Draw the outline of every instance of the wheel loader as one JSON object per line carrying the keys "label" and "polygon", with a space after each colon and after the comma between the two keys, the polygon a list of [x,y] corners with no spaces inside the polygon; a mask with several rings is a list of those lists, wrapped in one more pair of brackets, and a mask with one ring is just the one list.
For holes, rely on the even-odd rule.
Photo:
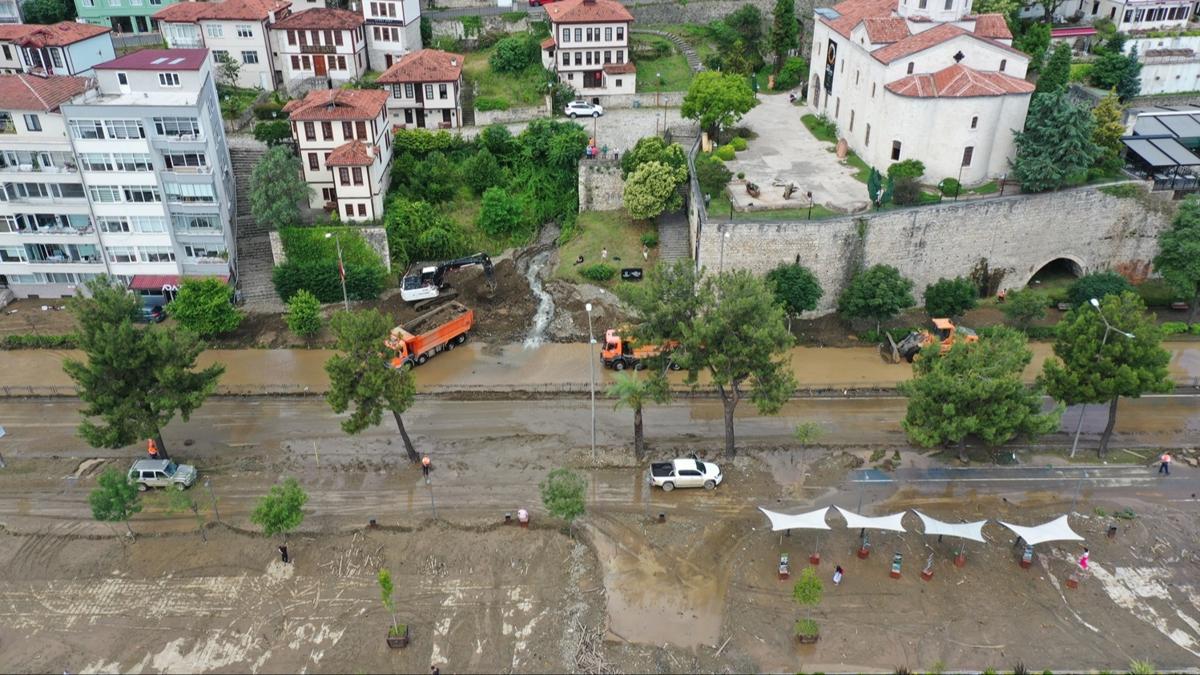
{"label": "wheel loader", "polygon": [[[953,345],[956,339],[960,338],[969,343],[978,342],[979,338],[975,331],[968,328],[956,325],[948,318],[932,318],[933,331],[926,330],[914,331],[897,343],[893,343],[890,351],[896,356],[912,363],[925,347],[936,342],[940,344],[940,353],[945,354]],[[892,342],[889,334],[888,341]]]}

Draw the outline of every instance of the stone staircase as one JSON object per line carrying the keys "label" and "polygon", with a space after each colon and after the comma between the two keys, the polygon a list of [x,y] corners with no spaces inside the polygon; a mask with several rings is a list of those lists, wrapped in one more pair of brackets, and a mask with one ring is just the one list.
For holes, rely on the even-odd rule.
{"label": "stone staircase", "polygon": [[633,34],[648,34],[658,36],[666,39],[672,43],[684,57],[692,71],[697,73],[705,69],[701,62],[695,49],[680,36],[673,33],[651,29],[633,29],[629,32]]}
{"label": "stone staircase", "polygon": [[689,249],[689,235],[687,215],[685,211],[663,214],[659,219],[658,227],[659,241],[658,250],[659,260],[666,263],[671,263],[677,260],[691,258],[691,253]]}
{"label": "stone staircase", "polygon": [[230,143],[229,151],[235,179],[237,198],[237,240],[239,287],[245,310],[252,312],[283,312],[284,305],[275,292],[271,279],[273,263],[268,234],[270,227],[255,222],[250,209],[250,180],[254,167],[266,151],[265,146],[242,142]]}

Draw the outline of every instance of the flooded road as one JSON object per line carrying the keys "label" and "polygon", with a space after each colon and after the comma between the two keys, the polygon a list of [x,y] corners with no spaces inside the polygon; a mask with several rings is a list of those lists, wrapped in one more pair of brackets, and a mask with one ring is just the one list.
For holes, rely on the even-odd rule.
{"label": "flooded road", "polygon": [[[436,391],[449,388],[558,387],[584,387],[588,386],[590,358],[599,359],[599,352],[585,343],[543,343],[532,349],[522,344],[498,345],[469,342],[457,349],[437,355],[428,363],[414,371],[419,391]],[[200,366],[215,362],[227,365],[218,391],[230,393],[288,393],[301,391],[324,392],[329,384],[323,367],[332,352],[328,350],[211,350],[200,355]],[[801,347],[791,350],[790,364],[801,389],[890,388],[912,376],[910,366],[883,364],[874,348],[823,348]],[[53,350],[0,351],[0,387],[36,387],[39,393],[52,393],[55,388],[71,388],[71,383],[60,366],[64,358],[78,358],[78,352]],[[1171,356],[1170,373],[1179,386],[1200,387],[1200,348],[1192,343],[1167,343]],[[1031,382],[1040,371],[1042,362],[1052,354],[1049,343],[1033,343],[1034,358],[1025,375]],[[611,381],[612,372],[602,368],[596,369],[601,389]],[[683,373],[670,373],[673,381],[682,385]]]}

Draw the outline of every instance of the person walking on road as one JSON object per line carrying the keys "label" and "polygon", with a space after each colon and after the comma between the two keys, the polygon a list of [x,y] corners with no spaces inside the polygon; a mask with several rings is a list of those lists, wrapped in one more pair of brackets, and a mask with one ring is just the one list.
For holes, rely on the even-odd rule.
{"label": "person walking on road", "polygon": [[1089,552],[1088,547],[1084,547],[1084,551],[1078,562],[1080,569],[1084,572],[1088,572],[1090,550]]}
{"label": "person walking on road", "polygon": [[1172,460],[1171,456],[1168,452],[1164,451],[1160,458],[1160,465],[1158,473],[1163,474],[1170,475],[1170,464]]}
{"label": "person walking on road", "polygon": [[837,565],[833,577],[833,581],[835,586],[839,585],[844,576],[844,572],[843,568],[839,565]]}
{"label": "person walking on road", "polygon": [[278,549],[281,554],[281,559],[283,563],[290,563],[290,559],[287,545],[286,544],[278,546]]}
{"label": "person walking on road", "polygon": [[431,460],[427,455],[422,457],[421,463],[422,469],[423,477],[428,481],[431,466]]}

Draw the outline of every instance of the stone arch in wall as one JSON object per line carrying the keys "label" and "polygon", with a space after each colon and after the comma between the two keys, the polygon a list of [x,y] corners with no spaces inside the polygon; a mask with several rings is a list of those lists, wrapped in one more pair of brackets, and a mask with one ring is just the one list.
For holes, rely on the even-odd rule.
{"label": "stone arch in wall", "polygon": [[1086,266],[1083,260],[1073,255],[1060,255],[1035,266],[1031,267],[1022,287],[1032,284],[1035,279],[1071,276],[1078,278],[1086,274]]}

